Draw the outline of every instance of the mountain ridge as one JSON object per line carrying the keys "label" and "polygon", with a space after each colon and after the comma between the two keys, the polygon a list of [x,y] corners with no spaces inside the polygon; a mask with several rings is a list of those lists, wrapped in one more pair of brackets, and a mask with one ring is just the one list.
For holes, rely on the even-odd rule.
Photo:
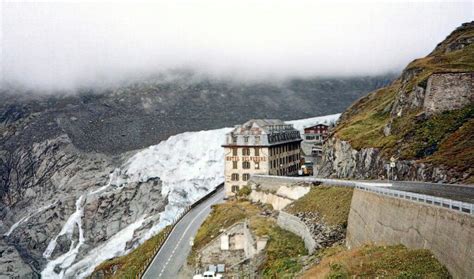
{"label": "mountain ridge", "polygon": [[469,22],[456,29],[427,56],[413,61],[405,69],[400,76],[388,86],[370,93],[349,106],[342,116],[325,148],[322,170],[323,175],[328,176],[366,178],[382,178],[388,176],[386,167],[392,157],[397,161],[393,179],[399,179],[459,183],[472,183],[474,152],[473,124],[474,112],[474,22]]}

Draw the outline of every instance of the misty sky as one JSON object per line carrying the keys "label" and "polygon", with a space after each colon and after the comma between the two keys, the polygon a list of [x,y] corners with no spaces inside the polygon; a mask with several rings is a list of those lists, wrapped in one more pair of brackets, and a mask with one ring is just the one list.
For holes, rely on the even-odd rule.
{"label": "misty sky", "polygon": [[1,64],[3,79],[9,82],[19,82],[29,86],[55,89],[68,88],[102,82],[111,82],[131,76],[160,72],[172,68],[189,68],[219,76],[229,76],[247,79],[281,78],[297,76],[328,76],[369,75],[401,70],[412,59],[426,55],[453,30],[462,23],[474,19],[474,1],[456,2],[397,2],[379,1],[365,2],[359,1],[322,3],[314,1],[157,1],[141,3],[131,2],[76,2],[20,3],[1,1]]}

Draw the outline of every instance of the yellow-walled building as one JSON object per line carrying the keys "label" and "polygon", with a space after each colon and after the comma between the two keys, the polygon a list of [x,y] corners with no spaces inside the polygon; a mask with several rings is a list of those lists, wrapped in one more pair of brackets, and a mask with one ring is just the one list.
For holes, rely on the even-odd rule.
{"label": "yellow-walled building", "polygon": [[223,146],[225,149],[225,188],[227,197],[234,196],[247,182],[252,174],[265,174],[287,176],[296,175],[300,166],[300,142],[302,141],[299,131],[295,129],[292,125],[286,124],[283,121],[274,119],[257,119],[248,121],[242,125],[236,126],[231,132],[226,135],[226,142]]}

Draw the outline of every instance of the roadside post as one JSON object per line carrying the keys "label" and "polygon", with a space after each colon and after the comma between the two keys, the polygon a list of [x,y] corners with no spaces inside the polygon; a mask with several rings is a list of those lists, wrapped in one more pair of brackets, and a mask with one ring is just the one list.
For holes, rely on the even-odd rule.
{"label": "roadside post", "polygon": [[390,178],[392,178],[388,180],[394,180],[393,177],[393,170],[396,166],[396,160],[397,160],[396,158],[392,156],[390,159],[390,173],[391,171]]}

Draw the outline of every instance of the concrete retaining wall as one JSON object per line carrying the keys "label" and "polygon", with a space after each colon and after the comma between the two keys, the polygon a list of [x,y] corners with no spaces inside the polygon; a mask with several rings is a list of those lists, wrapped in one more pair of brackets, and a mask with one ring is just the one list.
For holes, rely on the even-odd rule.
{"label": "concrete retaining wall", "polygon": [[445,265],[455,278],[470,278],[474,273],[474,216],[444,208],[416,202],[389,197],[366,191],[355,189],[353,195],[349,217],[346,242],[349,247],[356,247],[368,243],[373,243],[379,245],[387,245],[402,244],[410,248],[421,248],[431,250],[438,260]]}
{"label": "concrete retaining wall", "polygon": [[272,205],[274,210],[280,210],[295,200],[299,199],[310,191],[310,183],[296,181],[285,179],[281,179],[281,177],[266,177],[252,176],[252,177],[248,185],[253,189],[249,197],[254,202],[260,202],[270,204]]}
{"label": "concrete retaining wall", "polygon": [[259,202],[272,205],[273,210],[281,210],[288,205],[294,201],[288,198],[282,197],[281,197],[275,194],[262,192],[260,191],[252,191],[249,197],[249,199],[253,202]]}
{"label": "concrete retaining wall", "polygon": [[304,240],[305,246],[308,250],[308,253],[311,254],[315,251],[316,243],[312,236],[310,231],[306,224],[297,217],[283,211],[280,211],[277,221],[277,223],[280,227],[293,233],[299,236]]}
{"label": "concrete retaining wall", "polygon": [[285,177],[275,176],[268,176],[252,175],[249,182],[252,183],[259,184],[259,190],[263,191],[267,191],[276,193],[281,186],[285,186],[288,187],[298,182],[299,181],[294,181],[289,179],[285,179]]}

